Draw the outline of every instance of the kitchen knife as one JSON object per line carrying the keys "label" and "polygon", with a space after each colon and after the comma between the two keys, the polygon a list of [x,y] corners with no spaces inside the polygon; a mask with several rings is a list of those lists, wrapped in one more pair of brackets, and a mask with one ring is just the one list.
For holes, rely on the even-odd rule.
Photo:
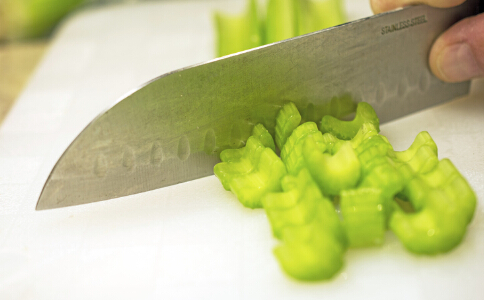
{"label": "kitchen knife", "polygon": [[430,46],[439,34],[459,20],[483,10],[478,0],[469,0],[457,7],[444,9],[416,6],[381,14],[324,30],[246,51],[168,73],[152,80],[121,99],[112,107],[93,120],[75,139],[60,158],[49,175],[36,206],[37,210],[69,206],[131,195],[211,175],[221,150],[242,146],[255,124],[262,123],[272,131],[278,109],[289,100],[295,103],[306,121],[319,121],[324,113],[337,110],[339,101],[366,101],[374,107],[382,123],[437,104],[467,93],[470,82],[452,84],[441,82],[431,74],[427,62]]}

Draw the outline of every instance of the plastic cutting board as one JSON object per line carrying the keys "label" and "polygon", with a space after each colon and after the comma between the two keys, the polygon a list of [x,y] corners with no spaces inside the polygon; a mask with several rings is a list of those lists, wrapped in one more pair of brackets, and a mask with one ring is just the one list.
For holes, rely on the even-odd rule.
{"label": "plastic cutting board", "polygon": [[[332,281],[308,284],[294,281],[282,272],[271,250],[278,243],[272,236],[264,211],[244,209],[230,193],[226,192],[214,176],[119,199],[54,210],[35,211],[36,202],[47,176],[60,155],[87,123],[121,96],[149,79],[178,68],[205,61],[213,57],[213,33],[211,14],[215,8],[235,11],[243,7],[244,1],[220,1],[166,2],[162,1],[100,7],[75,14],[62,24],[42,62],[0,129],[0,299],[333,299],[440,299],[483,299],[484,265],[484,161],[482,132],[484,128],[484,82],[475,80],[471,95],[384,125],[380,128],[398,151],[406,149],[420,130],[428,130],[439,147],[439,158],[449,157],[476,191],[479,201],[475,217],[462,244],[452,252],[434,257],[420,257],[408,253],[390,231],[382,248],[352,249],[347,252],[344,269]],[[360,0],[347,0],[350,19],[371,14],[368,3]]]}

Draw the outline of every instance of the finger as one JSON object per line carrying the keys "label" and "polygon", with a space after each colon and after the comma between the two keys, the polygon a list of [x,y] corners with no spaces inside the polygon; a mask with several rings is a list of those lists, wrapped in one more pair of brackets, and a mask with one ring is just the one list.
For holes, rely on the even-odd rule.
{"label": "finger", "polygon": [[406,6],[414,4],[425,4],[436,7],[444,8],[456,6],[462,4],[466,0],[370,0],[371,7],[374,13],[377,14],[383,12],[392,10]]}
{"label": "finger", "polygon": [[429,57],[429,62],[432,72],[439,78],[444,81],[451,82],[457,82],[479,77],[484,77],[484,14],[475,16],[464,19],[455,24],[438,38],[432,47]]}

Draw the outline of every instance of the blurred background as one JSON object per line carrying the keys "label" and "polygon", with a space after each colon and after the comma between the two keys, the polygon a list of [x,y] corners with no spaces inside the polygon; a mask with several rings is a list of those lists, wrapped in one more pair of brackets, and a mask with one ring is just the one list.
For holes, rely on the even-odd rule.
{"label": "blurred background", "polygon": [[48,47],[56,28],[70,15],[84,9],[107,5],[152,1],[164,1],[162,0],[0,0],[0,125],[23,88]]}

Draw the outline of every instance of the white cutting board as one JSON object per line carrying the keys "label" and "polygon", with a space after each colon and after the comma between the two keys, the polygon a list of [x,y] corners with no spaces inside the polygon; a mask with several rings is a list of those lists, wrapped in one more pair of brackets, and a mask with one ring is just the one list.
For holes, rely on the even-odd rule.
{"label": "white cutting board", "polygon": [[[217,7],[234,11],[244,6],[242,1],[179,1],[110,6],[77,14],[62,25],[40,66],[0,129],[0,299],[343,299],[483,299],[484,263],[484,199],[484,138],[484,82],[474,81],[472,95],[382,126],[382,131],[398,150],[406,149],[420,130],[428,130],[439,146],[439,157],[450,157],[477,192],[479,203],[475,217],[461,246],[450,253],[435,257],[418,257],[406,252],[390,231],[383,247],[348,251],[344,268],[333,281],[310,284],[296,283],[281,271],[271,251],[276,243],[263,210],[244,209],[230,193],[226,192],[214,176],[129,197],[55,210],[35,211],[36,201],[50,170],[67,146],[88,122],[122,95],[153,77],[178,68],[213,58],[213,32],[210,13]],[[371,11],[365,0],[347,0],[350,18],[369,15]]]}

